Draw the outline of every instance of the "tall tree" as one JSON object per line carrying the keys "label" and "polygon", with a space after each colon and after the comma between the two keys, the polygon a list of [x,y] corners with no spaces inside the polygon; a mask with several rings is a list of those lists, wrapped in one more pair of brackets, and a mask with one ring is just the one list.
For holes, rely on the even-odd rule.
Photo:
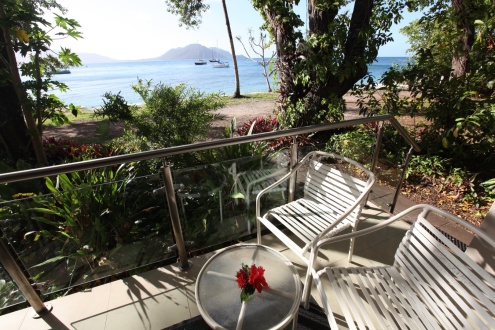
{"label": "tall tree", "polygon": [[233,96],[234,98],[238,98],[241,96],[240,91],[240,83],[238,69],[237,59],[235,51],[235,48],[232,35],[229,19],[229,17],[226,5],[226,0],[222,0],[222,4],[228,33],[231,50],[234,65],[235,77],[235,88]]}
{"label": "tall tree", "polygon": [[[197,28],[202,22],[202,13],[207,11],[211,7],[202,0],[164,0],[168,7],[168,11],[175,15],[179,16],[179,26],[185,25],[188,28]],[[234,66],[235,78],[235,89],[233,97],[237,98],[241,96],[240,91],[240,84],[237,60],[235,52],[235,48],[231,31],[229,18],[225,0],[222,0],[222,4],[226,23]]]}
{"label": "tall tree", "polygon": [[[4,23],[0,26],[3,36],[2,53],[5,57],[2,58],[3,68],[6,72],[9,78],[9,82],[6,88],[9,89],[9,85],[12,87],[18,100],[11,100],[10,104],[13,106],[19,106],[24,116],[26,126],[30,136],[37,161],[42,164],[47,164],[47,159],[43,147],[40,135],[36,127],[32,112],[32,108],[28,101],[28,97],[26,92],[23,87],[18,68],[14,49],[15,45],[15,41],[11,35],[11,28],[15,26],[15,22],[12,18],[14,14],[19,7],[19,4],[14,1],[7,3],[0,3],[0,18]],[[8,16],[6,8],[10,4],[11,11]],[[18,27],[18,31],[23,31],[23,30]],[[11,143],[5,143],[6,146]],[[22,35],[22,32],[18,33]]]}
{"label": "tall tree", "polygon": [[401,11],[404,5],[401,1],[373,0],[355,0],[352,12],[346,11],[350,8],[348,1],[340,0],[336,1],[308,0],[308,34],[305,39],[300,30],[304,23],[294,10],[294,6],[299,4],[300,0],[252,0],[253,5],[261,14],[265,20],[277,46],[278,58],[277,64],[281,87],[280,102],[280,112],[282,121],[288,127],[309,125],[322,122],[343,119],[344,104],[343,95],[368,73],[367,66],[376,59],[380,46],[392,40],[390,26],[401,19]]}
{"label": "tall tree", "polygon": [[[33,148],[30,148],[30,141],[27,127],[24,120],[21,107],[14,88],[13,84],[0,84],[0,113],[0,144],[8,157],[15,163],[20,159],[36,159]],[[10,66],[5,47],[1,47],[3,54],[0,54],[0,58],[6,59],[0,62],[0,72],[4,73],[4,77]],[[0,45],[5,44],[3,33],[0,33]]]}
{"label": "tall tree", "polygon": [[[25,127],[17,132],[19,136],[6,136],[3,140],[4,146],[11,146],[24,136],[29,136],[38,162],[44,165],[47,161],[41,140],[43,121],[49,117],[56,123],[60,124],[69,121],[63,112],[66,107],[64,103],[53,95],[49,94],[50,90],[57,87],[64,91],[68,87],[51,79],[52,72],[62,67],[81,65],[79,57],[68,49],[63,49],[56,55],[49,54],[52,40],[51,32],[59,38],[70,37],[79,38],[80,34],[75,28],[80,26],[76,21],[56,15],[54,26],[43,19],[43,9],[56,9],[64,13],[65,9],[52,0],[38,0],[34,1],[20,0],[5,0],[0,5],[0,66],[1,86],[4,91],[15,91],[15,93],[7,93],[6,107],[2,107],[2,117],[9,117],[8,113],[22,113],[24,118],[24,125],[18,123],[17,128]],[[31,60],[18,65],[15,53]],[[14,158],[18,153],[12,153],[11,147],[7,147],[8,154]],[[71,104],[69,107],[75,115],[77,109]],[[19,71],[27,78],[22,82]],[[12,116],[12,120],[17,117]]]}
{"label": "tall tree", "polygon": [[267,86],[268,92],[272,92],[270,81],[270,77],[274,74],[275,70],[272,65],[276,52],[272,52],[270,58],[265,58],[265,51],[270,48],[271,44],[270,42],[267,42],[267,34],[260,31],[260,35],[258,41],[256,41],[252,34],[251,28],[248,32],[249,34],[249,38],[248,42],[252,51],[256,56],[258,58],[253,58],[250,54],[243,42],[241,37],[239,36],[236,37],[243,47],[249,59],[262,66],[263,70],[263,75],[265,79]]}
{"label": "tall tree", "polygon": [[455,20],[456,29],[458,32],[456,43],[453,50],[452,69],[452,74],[457,77],[464,76],[466,73],[469,60],[469,54],[474,42],[474,21],[471,17],[476,6],[475,1],[471,0],[452,0],[453,13]]}

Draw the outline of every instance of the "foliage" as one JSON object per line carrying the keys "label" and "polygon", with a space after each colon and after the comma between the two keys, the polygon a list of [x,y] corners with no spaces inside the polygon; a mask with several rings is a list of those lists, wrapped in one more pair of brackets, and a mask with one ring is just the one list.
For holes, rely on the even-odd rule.
{"label": "foliage", "polygon": [[256,117],[243,124],[237,128],[237,133],[241,136],[260,133],[269,132],[275,130],[277,123],[277,117],[271,118],[271,116],[266,118],[262,117]]}
{"label": "foliage", "polygon": [[19,291],[15,286],[13,282],[0,278],[0,315],[1,313],[1,309],[2,309],[18,301],[22,300],[22,296]]}
{"label": "foliage", "polygon": [[52,137],[50,137],[43,140],[43,143],[49,163],[54,164],[58,164],[66,162],[74,162],[86,159],[91,159],[114,156],[124,153],[116,146],[113,146],[97,144],[84,144],[76,141]]}
{"label": "foliage", "polygon": [[267,40],[267,35],[261,29],[260,34],[258,41],[256,41],[252,34],[252,29],[248,29],[249,36],[248,40],[250,47],[251,51],[256,55],[256,59],[252,57],[246,48],[240,36],[237,36],[236,39],[240,42],[244,49],[249,59],[260,65],[263,69],[263,75],[265,78],[266,83],[268,92],[272,92],[270,81],[270,77],[275,73],[276,69],[274,65],[275,60],[276,52],[272,52],[272,53],[269,59],[265,59],[265,51],[271,47],[273,43]]}
{"label": "foliage", "polygon": [[327,150],[355,160],[362,163],[368,163],[371,158],[375,141],[374,129],[372,127],[364,125],[360,125],[357,129],[347,130],[342,133],[332,135],[329,140],[326,146]]}
{"label": "foliage", "polygon": [[[43,123],[48,117],[56,124],[67,123],[67,118],[63,110],[68,107],[49,91],[55,88],[65,91],[68,86],[52,79],[53,72],[64,67],[82,65],[79,57],[66,48],[62,48],[59,53],[52,52],[50,48],[53,40],[67,37],[78,38],[82,35],[77,31],[79,24],[74,20],[55,14],[54,23],[49,22],[43,18],[44,10],[59,10],[63,15],[66,10],[55,1],[36,0],[32,1],[4,0],[0,5],[0,90],[6,91],[4,103],[0,110],[3,116],[13,123],[17,129],[3,136],[3,143],[13,161],[28,153],[33,154],[40,164],[46,164],[46,158],[41,141]],[[14,147],[16,142],[24,140],[26,136],[30,137],[30,142],[33,148],[25,150]],[[17,61],[19,55],[30,60],[18,66]],[[73,105],[68,105],[69,110],[74,114],[78,114],[78,108]],[[27,77],[23,81],[19,72]],[[24,118],[18,116],[21,112]]]}
{"label": "foliage", "polygon": [[144,83],[140,79],[137,84],[133,86],[134,90],[139,94],[145,103],[146,107],[140,112],[135,115],[133,122],[136,129],[136,135],[144,137],[150,142],[161,147],[166,147],[189,144],[206,137],[211,123],[214,119],[214,115],[210,112],[224,106],[219,94],[214,93],[207,95],[193,88],[189,88],[182,84],[173,87],[161,84],[156,85],[153,89],[150,89],[151,81]]}
{"label": "foliage", "polygon": [[134,91],[139,94],[145,103],[145,107],[141,108],[127,105],[127,103],[119,94],[115,95],[107,92],[104,96],[107,100],[102,108],[97,111],[97,116],[108,117],[113,121],[124,120],[128,126],[133,128],[133,133],[139,138],[144,138],[153,147],[167,147],[190,144],[206,137],[211,123],[215,118],[211,112],[223,106],[224,102],[218,93],[206,94],[193,88],[189,88],[184,84],[180,84],[174,87],[160,83],[151,88],[151,81],[144,82],[140,79],[133,87]]}
{"label": "foliage", "polygon": [[[243,124],[239,127],[237,129],[238,134],[241,136],[260,133],[270,132],[276,130],[278,127],[278,121],[277,117],[272,118],[270,116],[266,118],[262,117],[256,117]],[[291,137],[283,137],[272,140],[265,143],[271,150],[280,150],[284,148],[289,148],[293,141]],[[305,146],[311,144],[310,139],[305,135],[299,135],[296,137],[298,145]]]}
{"label": "foliage", "polygon": [[446,173],[445,160],[438,156],[427,157],[415,155],[411,159],[410,163],[406,172],[406,178],[411,178],[412,180],[421,182],[421,181],[434,179],[438,177],[443,177]]}
{"label": "foliage", "polygon": [[[493,178],[495,166],[495,110],[495,86],[493,82],[495,75],[495,59],[493,33],[495,31],[494,6],[485,2],[473,1],[468,10],[461,12],[446,2],[440,1],[429,7],[422,6],[428,2],[410,2],[425,11],[425,15],[402,30],[408,36],[413,56],[405,66],[392,68],[383,75],[382,82],[386,88],[377,92],[372,83],[368,82],[367,87],[355,91],[361,98],[359,103],[362,113],[370,115],[378,113],[388,113],[399,115],[421,116],[426,121],[422,127],[417,127],[416,137],[422,149],[421,162],[414,158],[408,174],[422,182],[434,182],[442,175],[447,179],[440,187],[458,191],[459,198],[466,199],[478,204],[491,194],[488,183]],[[409,94],[401,92],[404,86],[408,86]]]}
{"label": "foliage", "polygon": [[332,121],[342,120],[345,107],[342,97],[349,89],[367,73],[367,66],[375,60],[381,46],[392,40],[390,32],[391,24],[400,20],[404,2],[372,1],[364,1],[355,6],[352,13],[348,10],[347,1],[327,2],[308,2],[308,34],[305,39],[299,30],[304,23],[294,11],[294,6],[298,5],[300,1],[262,0],[252,1],[254,6],[262,15],[277,47],[277,67],[280,80],[280,95],[281,113],[279,118],[286,128],[297,127]]}
{"label": "foliage", "polygon": [[56,182],[46,177],[46,186],[52,195],[41,196],[35,200],[41,207],[33,208],[33,211],[43,214],[34,218],[38,221],[59,228],[59,231],[47,233],[43,231],[29,234],[40,235],[47,235],[51,239],[65,242],[59,252],[62,256],[66,253],[81,253],[84,245],[88,245],[91,251],[103,251],[108,245],[114,246],[127,235],[127,231],[124,224],[129,219],[128,209],[125,204],[125,194],[126,186],[133,177],[128,167],[122,165],[116,169],[108,168],[100,170],[91,170],[81,174],[77,172],[71,173],[70,177],[65,174],[57,176]]}
{"label": "foliage", "polygon": [[[82,63],[78,55],[63,47],[58,53],[49,48],[53,41],[70,37],[76,39],[81,38],[81,33],[77,30],[80,26],[77,21],[57,14],[54,15],[54,22],[50,23],[43,18],[40,10],[46,5],[49,9],[51,5],[34,2],[30,4],[23,2],[18,6],[8,7],[11,20],[7,23],[10,29],[16,31],[13,48],[21,55],[30,59],[21,63],[19,69],[23,76],[28,77],[22,82],[27,93],[31,107],[34,111],[40,133],[42,123],[49,118],[56,124],[60,125],[69,122],[63,112],[66,106],[60,99],[53,94],[46,92],[56,88],[63,92],[69,88],[63,83],[53,80],[53,75],[56,71],[74,66],[81,66]],[[71,103],[68,108],[75,116],[78,112],[78,108]],[[58,4],[54,3],[55,8],[62,9]]]}
{"label": "foliage", "polygon": [[209,5],[204,3],[204,1],[200,0],[165,0],[167,7],[167,11],[179,17],[179,26],[184,25],[189,28],[197,28],[201,23],[202,13],[207,11],[209,9]]}
{"label": "foliage", "polygon": [[112,92],[108,92],[103,95],[103,99],[104,105],[100,108],[94,109],[94,117],[107,117],[111,123],[115,123],[121,120],[125,122],[132,122],[133,118],[133,107],[128,105],[127,101],[120,95],[120,92],[116,94],[110,93]]}

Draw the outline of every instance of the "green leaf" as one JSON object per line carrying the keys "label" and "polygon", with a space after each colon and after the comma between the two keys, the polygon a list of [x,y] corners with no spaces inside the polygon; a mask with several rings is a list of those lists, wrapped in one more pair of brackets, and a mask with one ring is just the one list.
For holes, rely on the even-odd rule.
{"label": "green leaf", "polygon": [[449,147],[449,143],[446,137],[443,137],[442,142],[443,147],[447,149]]}
{"label": "green leaf", "polygon": [[68,258],[65,256],[59,256],[52,258],[45,261],[39,264],[33,265],[35,266],[30,267],[30,269],[37,267],[38,267],[52,263],[63,259]]}
{"label": "green leaf", "polygon": [[236,193],[234,193],[229,196],[230,198],[239,199],[245,199],[245,197],[242,193],[238,192]]}

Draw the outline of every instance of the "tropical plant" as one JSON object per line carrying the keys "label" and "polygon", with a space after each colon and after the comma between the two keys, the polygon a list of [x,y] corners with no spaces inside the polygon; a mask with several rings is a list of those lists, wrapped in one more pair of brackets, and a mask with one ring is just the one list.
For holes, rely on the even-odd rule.
{"label": "tropical plant", "polygon": [[[49,49],[54,38],[79,38],[80,34],[76,29],[80,26],[76,21],[59,15],[55,15],[55,23],[51,24],[43,18],[43,10],[57,9],[64,13],[64,8],[54,1],[29,1],[7,0],[0,3],[0,49],[0,77],[2,82],[0,88],[6,99],[5,106],[0,108],[1,115],[13,123],[17,131],[12,131],[8,124],[2,131],[3,144],[7,151],[8,156],[14,160],[26,156],[27,151],[13,145],[22,140],[22,135],[30,136],[34,152],[39,163],[46,163],[46,157],[43,150],[41,138],[43,121],[47,118],[58,124],[67,122],[67,118],[63,112],[66,107],[58,98],[48,92],[53,88],[57,88],[63,91],[68,88],[65,84],[52,80],[53,72],[63,67],[82,65],[79,57],[64,47],[58,54],[52,55]],[[30,61],[17,65],[16,53],[24,57],[29,56]],[[75,114],[79,111],[74,105],[68,105],[69,110]],[[8,113],[14,114],[23,113],[25,124],[20,122],[22,119],[19,115],[9,116]],[[20,76],[19,71],[29,79],[22,81]]]}
{"label": "tropical plant", "polygon": [[369,163],[371,158],[376,137],[375,137],[373,128],[365,125],[360,125],[357,129],[347,130],[341,133],[336,133],[331,136],[326,146],[326,150],[333,152],[352,159],[362,163]]}
{"label": "tropical plant", "polygon": [[218,93],[206,94],[201,92],[196,89],[188,87],[184,84],[180,84],[174,87],[159,83],[151,89],[151,82],[140,80],[132,87],[142,98],[146,106],[142,111],[135,113],[133,124],[137,136],[145,137],[150,143],[162,147],[167,147],[190,144],[206,137],[209,131],[209,127],[214,119],[214,115],[211,112],[223,106],[224,102]]}
{"label": "tropical plant", "polygon": [[13,282],[0,278],[0,315],[2,309],[16,302],[17,302],[21,301],[23,297],[15,286]]}
{"label": "tropical plant", "polygon": [[389,27],[401,19],[402,1],[395,2],[383,1],[356,1],[352,13],[346,1],[329,2],[319,1],[307,1],[307,21],[308,31],[306,37],[300,32],[304,22],[294,9],[301,1],[265,0],[253,0],[253,4],[263,17],[277,48],[277,69],[280,82],[280,96],[281,112],[279,118],[286,128],[303,126],[342,119],[345,107],[342,98],[368,71],[367,66],[375,60],[381,46],[392,40]]}
{"label": "tropical plant", "polygon": [[128,232],[124,223],[130,221],[131,211],[126,204],[126,188],[133,176],[128,166],[122,165],[118,169],[108,168],[97,170],[90,170],[83,173],[75,172],[70,174],[70,178],[67,174],[60,174],[55,182],[51,178],[46,178],[46,186],[51,194],[43,195],[34,200],[40,207],[35,207],[30,210],[43,214],[33,218],[39,222],[59,229],[54,232],[47,233],[42,231],[29,233],[29,235],[46,236],[53,240],[64,242],[58,253],[63,256],[79,251],[84,246],[89,246],[91,251],[103,251],[110,247],[114,246],[125,237]]}

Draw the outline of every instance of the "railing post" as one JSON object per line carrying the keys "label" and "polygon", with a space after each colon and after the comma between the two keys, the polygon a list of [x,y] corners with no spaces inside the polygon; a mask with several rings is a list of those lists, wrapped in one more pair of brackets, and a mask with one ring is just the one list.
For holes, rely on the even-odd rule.
{"label": "railing post", "polygon": [[184,270],[189,269],[190,265],[188,261],[187,252],[181,226],[174,188],[170,166],[168,164],[165,159],[162,160],[163,167],[162,167],[164,179],[165,196],[166,196],[168,206],[171,219],[173,233],[175,238],[176,246],[179,258],[179,266],[180,270]]}
{"label": "railing post", "polygon": [[3,266],[9,274],[20,290],[28,302],[32,307],[36,314],[32,317],[40,317],[48,313],[52,310],[52,306],[48,304],[46,305],[43,303],[38,295],[31,285],[21,269],[10,252],[10,251],[1,238],[0,239],[0,261]]}
{"label": "railing post", "polygon": [[390,206],[390,213],[393,213],[395,208],[396,204],[405,176],[406,171],[407,171],[410,160],[412,156],[412,153],[414,149],[412,145],[408,153],[407,152],[405,163],[404,162],[404,167],[395,192],[393,200]]}
{"label": "railing post", "polygon": [[[298,151],[297,136],[293,136],[293,139],[291,147],[290,156],[289,170],[292,171],[293,168],[297,165],[298,161]],[[296,176],[295,175],[291,175],[289,180],[289,184],[288,188],[289,190],[288,197],[288,201],[290,202],[294,201],[295,197]]]}
{"label": "railing post", "polygon": [[375,143],[375,147],[373,152],[372,157],[370,168],[370,172],[374,172],[378,159],[379,153],[381,148],[383,135],[384,129],[384,123],[383,121],[379,122],[379,123],[377,135]]}

